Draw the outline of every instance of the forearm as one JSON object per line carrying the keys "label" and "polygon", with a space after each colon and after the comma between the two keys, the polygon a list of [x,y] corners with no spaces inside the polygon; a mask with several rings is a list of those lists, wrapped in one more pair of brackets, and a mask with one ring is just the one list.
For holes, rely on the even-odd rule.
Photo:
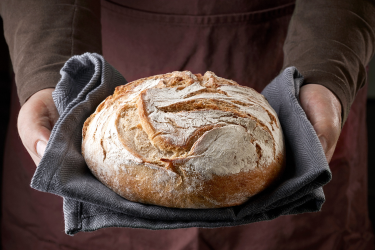
{"label": "forearm", "polygon": [[370,0],[369,1],[347,0],[317,0],[313,1],[303,0],[297,0],[295,11],[289,26],[288,35],[284,45],[284,68],[290,66],[296,66],[304,77],[306,83],[314,83],[322,85],[328,88],[337,96],[342,106],[343,124],[348,116],[350,107],[359,89],[365,84],[366,78],[366,72],[365,67],[373,56],[375,48],[375,36],[374,32],[375,28],[375,2]]}
{"label": "forearm", "polygon": [[101,53],[100,0],[80,0],[76,1],[72,0],[56,1],[32,0],[15,1],[11,0],[2,0],[0,3],[0,14],[3,19],[5,35],[8,44],[16,79],[17,89],[21,104],[22,104],[33,94],[39,90],[55,86],[60,78],[59,72],[63,65],[71,56],[88,52],[94,52]]}

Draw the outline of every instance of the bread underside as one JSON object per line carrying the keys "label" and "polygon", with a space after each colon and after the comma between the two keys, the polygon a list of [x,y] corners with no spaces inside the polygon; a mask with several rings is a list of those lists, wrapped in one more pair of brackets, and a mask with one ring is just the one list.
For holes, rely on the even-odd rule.
{"label": "bread underside", "polygon": [[263,190],[276,180],[282,171],[285,161],[282,131],[276,114],[263,96],[251,88],[238,85],[236,82],[219,77],[209,71],[202,75],[184,71],[144,78],[116,88],[115,92],[100,104],[94,113],[86,121],[83,128],[82,152],[88,166],[92,172],[101,182],[126,199],[137,202],[177,208],[213,208],[234,206],[244,203],[251,197]]}

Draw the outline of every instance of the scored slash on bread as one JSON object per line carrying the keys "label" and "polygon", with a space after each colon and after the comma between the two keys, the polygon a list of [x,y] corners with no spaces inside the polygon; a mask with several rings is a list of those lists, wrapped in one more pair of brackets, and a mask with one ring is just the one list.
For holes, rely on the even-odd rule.
{"label": "scored slash on bread", "polygon": [[170,207],[191,208],[201,208],[224,207],[238,205],[265,188],[280,175],[285,161],[282,131],[275,113],[264,97],[251,88],[240,86],[236,82],[219,77],[209,71],[202,75],[184,71],[144,78],[116,88],[115,93],[100,104],[95,112],[86,121],[83,128],[82,152],[89,167],[95,176],[106,185],[125,198],[134,201]]}

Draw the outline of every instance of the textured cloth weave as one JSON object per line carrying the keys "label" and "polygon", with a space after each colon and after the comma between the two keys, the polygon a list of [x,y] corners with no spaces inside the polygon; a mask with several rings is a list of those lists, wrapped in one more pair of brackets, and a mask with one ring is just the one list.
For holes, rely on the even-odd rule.
{"label": "textured cloth weave", "polygon": [[115,87],[127,83],[121,74],[104,60],[103,56],[88,53],[70,58],[61,70],[62,77],[53,93],[53,98],[60,116],[52,131],[45,153],[32,179],[31,186],[38,190],[55,194],[64,197],[65,233],[72,235],[81,231],[91,231],[106,227],[124,227],[158,229],[168,229],[192,227],[203,227],[207,228],[233,226],[273,219],[281,215],[320,211],[325,199],[322,187],[331,180],[331,174],[320,142],[298,101],[299,90],[303,82],[303,78],[294,67],[287,68],[266,87],[262,93],[277,113],[285,136],[287,161],[284,175],[277,185],[252,198],[246,203],[240,206],[215,209],[183,209],[169,208],[132,202],[119,196],[96,179],[89,170],[81,153],[82,127],[86,119],[107,96],[113,94]]}

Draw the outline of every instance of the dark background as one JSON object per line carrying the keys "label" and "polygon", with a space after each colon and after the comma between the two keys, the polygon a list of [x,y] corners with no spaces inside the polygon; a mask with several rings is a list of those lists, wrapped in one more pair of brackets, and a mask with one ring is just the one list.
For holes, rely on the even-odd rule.
{"label": "dark background", "polygon": [[369,89],[367,103],[367,120],[368,142],[368,193],[369,213],[371,221],[375,230],[375,56],[369,64],[369,70],[368,79]]}
{"label": "dark background", "polygon": [[[8,49],[3,34],[3,24],[0,17],[0,180],[2,180],[2,170],[4,147],[9,118],[11,86],[13,75]],[[367,105],[367,117],[368,139],[368,174],[368,198],[370,219],[375,226],[375,57],[369,65],[369,91]],[[0,250],[2,244],[0,239]],[[1,198],[0,200],[0,206],[1,204]]]}
{"label": "dark background", "polygon": [[[0,20],[0,190],[2,186],[2,174],[3,156],[7,129],[9,118],[10,103],[12,80],[13,76],[10,58],[9,53],[5,39],[3,33],[3,25],[1,17]],[[2,208],[1,195],[2,191],[0,194],[0,205]],[[0,249],[2,249],[1,238],[0,236]],[[0,221],[1,219],[1,210],[0,208]]]}

